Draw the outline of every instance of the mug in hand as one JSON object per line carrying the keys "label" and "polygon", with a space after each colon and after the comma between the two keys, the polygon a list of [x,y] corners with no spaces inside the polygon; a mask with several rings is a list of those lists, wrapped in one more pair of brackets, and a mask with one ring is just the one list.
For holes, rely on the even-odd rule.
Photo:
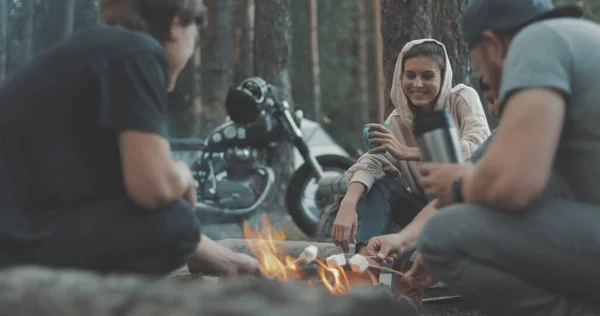
{"label": "mug in hand", "polygon": [[[375,129],[365,126],[363,130],[363,139],[368,149],[369,150],[373,149],[379,146],[381,144],[373,143],[370,140],[369,133],[375,130]],[[381,124],[383,127],[389,130],[392,126],[389,124]],[[386,152],[382,152],[383,155]]]}

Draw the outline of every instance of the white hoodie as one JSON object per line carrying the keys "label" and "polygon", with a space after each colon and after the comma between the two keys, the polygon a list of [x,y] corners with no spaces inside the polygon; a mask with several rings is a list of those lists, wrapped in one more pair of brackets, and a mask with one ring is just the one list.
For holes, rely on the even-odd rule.
{"label": "white hoodie", "polygon": [[[439,110],[446,108],[457,124],[461,139],[461,149],[463,158],[468,159],[471,155],[487,138],[490,134],[489,128],[479,96],[473,88],[460,84],[452,88],[452,80],[453,72],[444,45],[432,39],[419,39],[407,43],[399,55],[396,63],[390,96],[395,108],[385,122],[391,125],[390,130],[399,142],[410,147],[419,147],[413,135],[413,114],[406,96],[402,88],[400,80],[403,73],[402,60],[405,53],[414,46],[428,42],[434,42],[442,47],[446,56],[445,71],[440,90],[434,109]],[[365,185],[368,192],[375,181],[382,179],[386,174],[403,178],[413,193],[424,197],[423,189],[418,185],[419,181],[418,166],[421,162],[411,161],[398,161],[388,153],[384,154],[367,154],[359,158],[358,162],[347,171],[348,183],[359,182]]]}

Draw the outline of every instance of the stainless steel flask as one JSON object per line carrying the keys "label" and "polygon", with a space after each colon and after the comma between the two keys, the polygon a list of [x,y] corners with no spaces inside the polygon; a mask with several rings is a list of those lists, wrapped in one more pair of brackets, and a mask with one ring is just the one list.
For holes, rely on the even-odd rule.
{"label": "stainless steel flask", "polygon": [[463,161],[460,149],[460,138],[456,124],[446,109],[423,113],[417,113],[413,122],[414,134],[420,147],[422,162],[452,163],[462,163]]}

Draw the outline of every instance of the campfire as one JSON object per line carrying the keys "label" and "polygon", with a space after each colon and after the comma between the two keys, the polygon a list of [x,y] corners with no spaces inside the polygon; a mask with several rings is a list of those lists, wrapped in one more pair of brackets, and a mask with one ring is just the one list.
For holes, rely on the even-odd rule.
{"label": "campfire", "polygon": [[333,294],[340,295],[347,293],[355,286],[371,286],[378,285],[377,281],[369,270],[363,264],[361,269],[356,269],[357,265],[351,266],[352,260],[360,259],[367,260],[358,255],[353,259],[347,261],[344,254],[338,254],[323,260],[317,259],[318,248],[314,246],[307,247],[299,257],[292,257],[278,246],[278,242],[286,241],[286,234],[281,230],[273,228],[267,215],[263,213],[262,220],[262,227],[256,228],[251,227],[248,222],[244,222],[244,233],[246,240],[253,240],[247,245],[267,274],[283,282],[305,282],[309,284],[323,286]]}

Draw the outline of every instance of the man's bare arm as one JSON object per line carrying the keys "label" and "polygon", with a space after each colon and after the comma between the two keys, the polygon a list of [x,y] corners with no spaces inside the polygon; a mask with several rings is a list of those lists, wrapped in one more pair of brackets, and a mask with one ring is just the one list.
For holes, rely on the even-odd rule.
{"label": "man's bare arm", "polygon": [[420,235],[425,224],[432,215],[436,213],[438,209],[436,206],[437,200],[433,200],[423,208],[409,224],[398,233],[399,237],[402,242],[401,246],[400,246],[403,252],[411,251],[416,249],[417,241]]}
{"label": "man's bare arm", "polygon": [[519,211],[524,209],[528,205],[540,194],[547,184],[551,173],[551,169],[558,146],[565,117],[566,105],[564,94],[553,89],[541,88],[532,88],[519,91],[513,94],[506,105],[498,131],[486,154],[476,166],[471,175],[463,179],[463,193],[465,201],[486,204],[508,210]]}
{"label": "man's bare arm", "polygon": [[125,188],[132,200],[142,207],[153,210],[182,197],[186,191],[193,183],[192,175],[188,167],[182,162],[174,162],[170,154],[170,147],[168,141],[163,137],[157,134],[137,131],[124,131],[119,138]]}

